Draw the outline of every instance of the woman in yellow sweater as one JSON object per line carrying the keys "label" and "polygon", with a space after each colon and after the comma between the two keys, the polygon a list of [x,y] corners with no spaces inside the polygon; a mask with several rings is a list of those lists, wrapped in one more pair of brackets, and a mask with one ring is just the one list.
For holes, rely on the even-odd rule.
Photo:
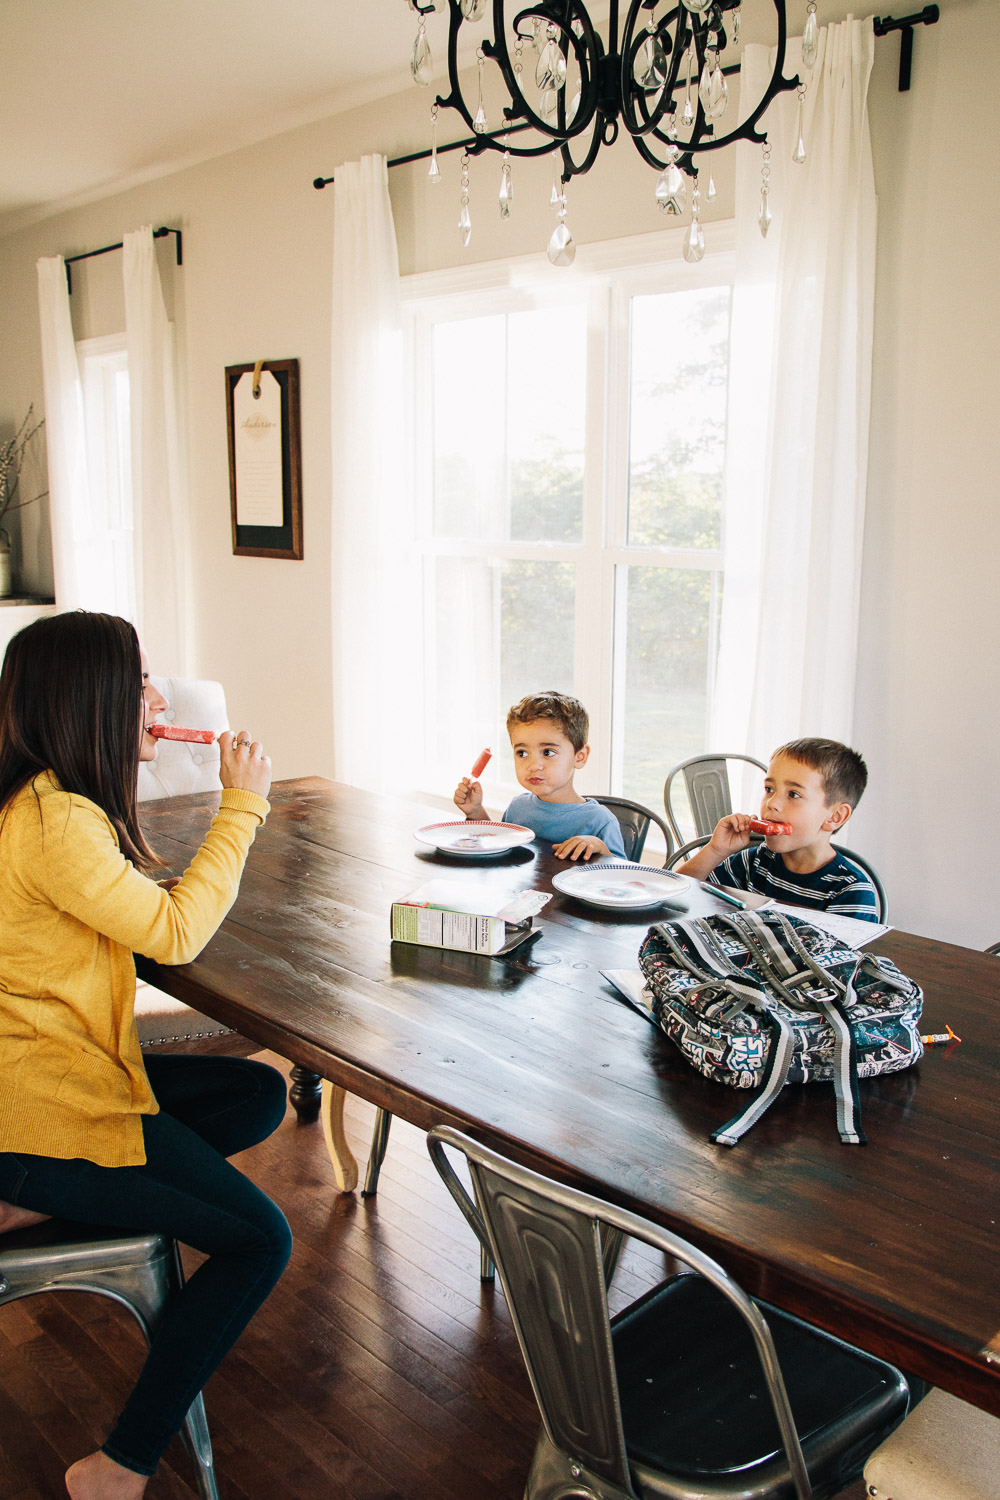
{"label": "woman in yellow sweater", "polygon": [[134,1019],[134,951],[166,964],[189,962],[205,946],[234,902],[247,852],[269,809],[270,761],[245,732],[220,736],[222,801],[206,839],[180,880],[161,887],[146,873],[158,863],[139,829],[135,799],[138,761],[156,753],[148,727],[162,703],[147,682],[134,628],[117,617],[77,612],[44,618],[10,641],[0,675],[0,1231],[47,1216],[170,1235],[208,1255],[177,1298],[158,1331],[138,1381],[103,1448],[72,1465],[65,1479],[72,1500],[137,1500],[196,1394],[269,1292],[286,1265],[291,1246],[287,1222],[274,1204],[225,1159],[270,1135],[285,1113],[285,1083],[277,1071],[244,1058],[142,1057]]}

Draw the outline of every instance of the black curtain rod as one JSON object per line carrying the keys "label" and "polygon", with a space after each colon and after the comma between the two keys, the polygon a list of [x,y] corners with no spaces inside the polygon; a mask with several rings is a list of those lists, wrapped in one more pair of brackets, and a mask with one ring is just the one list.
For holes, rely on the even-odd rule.
{"label": "black curtain rod", "polygon": [[880,37],[896,30],[900,31],[900,50],[898,84],[898,92],[909,91],[911,81],[913,46],[913,27],[919,24],[934,24],[939,20],[940,12],[937,4],[927,4],[922,11],[909,16],[896,19],[889,17],[873,19],[874,36]]}
{"label": "black curtain rod", "polygon": [[[927,4],[922,11],[913,15],[896,19],[891,17],[873,18],[873,28],[875,36],[882,36],[897,30],[901,32],[899,91],[909,90],[912,64],[913,26],[920,24],[935,24],[939,19],[939,8],[937,4]],[[391,168],[430,158],[432,151],[428,148],[406,154],[389,160],[387,166]],[[437,146],[437,154],[467,149],[483,139],[482,135]],[[497,133],[498,137],[532,128],[529,122],[522,122]],[[335,176],[318,177],[313,180],[313,187],[319,191],[335,181]],[[731,75],[739,72],[739,64],[723,68],[723,73]]]}
{"label": "black curtain rod", "polygon": [[[71,264],[85,259],[97,257],[123,248],[123,242],[118,242],[98,249],[64,258],[68,292],[72,295]],[[176,235],[176,264],[182,267],[182,230],[161,226],[152,232],[153,239],[160,239],[172,234]]]}

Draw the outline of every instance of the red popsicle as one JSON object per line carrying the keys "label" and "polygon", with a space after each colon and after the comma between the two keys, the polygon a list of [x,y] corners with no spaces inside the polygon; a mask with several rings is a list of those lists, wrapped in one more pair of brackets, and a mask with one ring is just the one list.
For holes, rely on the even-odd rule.
{"label": "red popsicle", "polygon": [[150,725],[148,732],[155,738],[194,743],[213,744],[218,736],[211,730],[195,729],[172,725],[157,724]]}
{"label": "red popsicle", "polygon": [[792,825],[785,823],[755,819],[751,819],[749,827],[752,832],[768,836],[789,835],[793,833]]}
{"label": "red popsicle", "polygon": [[490,748],[485,748],[477,758],[472,768],[471,775],[471,779],[475,780],[481,775],[492,756],[492,752]]}

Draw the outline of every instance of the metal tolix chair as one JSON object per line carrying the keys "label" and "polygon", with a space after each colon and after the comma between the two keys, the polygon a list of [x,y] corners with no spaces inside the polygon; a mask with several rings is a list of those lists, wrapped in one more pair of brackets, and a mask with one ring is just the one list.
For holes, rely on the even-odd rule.
{"label": "metal tolix chair", "polygon": [[[543,1422],[524,1500],[811,1500],[829,1500],[860,1474],[865,1459],[906,1415],[911,1389],[897,1369],[775,1308],[747,1296],[722,1267],[684,1240],[643,1218],[519,1166],[450,1127],[437,1126],[427,1135],[430,1155],[461,1211],[496,1263]],[[687,1273],[671,1276],[611,1321],[608,1316],[606,1254],[601,1227],[636,1237],[684,1263]],[[475,1202],[456,1174],[444,1148],[464,1154],[471,1172]]]}
{"label": "metal tolix chair", "polygon": [[639,863],[650,827],[654,823],[661,831],[665,844],[665,858],[669,858],[674,849],[674,839],[671,830],[659,815],[642,804],[622,797],[597,795],[593,800],[611,811],[621,828],[626,860]]}
{"label": "metal tolix chair", "polygon": [[[135,1233],[50,1219],[31,1228],[9,1232],[0,1237],[0,1305],[43,1292],[75,1290],[93,1292],[115,1300],[136,1318],[148,1345],[169,1304],[185,1282],[176,1241],[156,1233]],[[200,1392],[188,1410],[181,1437],[197,1471],[197,1491],[202,1500],[219,1500],[203,1396]]]}
{"label": "metal tolix chair", "polygon": [[[881,923],[887,922],[888,916],[888,899],[886,890],[881,878],[869,860],[855,851],[836,843],[830,847],[861,868],[870,880],[875,890],[877,901],[877,920]],[[684,845],[668,857],[666,864],[667,870],[674,870],[710,841],[710,833],[699,837]],[[754,843],[762,842],[758,836],[754,836],[750,842]],[[807,916],[810,909],[803,906],[803,913]]]}
{"label": "metal tolix chair", "polygon": [[669,773],[664,784],[664,802],[667,819],[680,846],[686,842],[680,825],[681,813],[678,807],[675,787],[679,777],[685,789],[695,836],[710,834],[719,820],[733,811],[730,775],[730,765],[752,766],[766,775],[767,767],[755,758],[739,753],[703,753],[679,762]]}

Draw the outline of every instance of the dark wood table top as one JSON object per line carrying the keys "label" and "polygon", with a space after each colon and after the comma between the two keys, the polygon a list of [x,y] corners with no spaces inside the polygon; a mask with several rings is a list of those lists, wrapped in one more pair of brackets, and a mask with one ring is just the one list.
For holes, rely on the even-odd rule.
{"label": "dark wood table top", "polygon": [[[269,821],[257,836],[233,912],[196,962],[172,969],[140,961],[142,977],[294,1061],[425,1128],[445,1120],[529,1165],[647,1215],[711,1253],[749,1289],[1000,1416],[1000,1311],[996,1267],[997,1221],[1000,1217],[1000,1129],[996,1104],[1000,962],[992,956],[895,931],[873,944],[925,987],[923,1031],[955,1029],[961,1046],[930,1049],[918,1068],[860,1083],[867,1148],[840,1144],[831,1085],[791,1086],[737,1148],[713,1146],[709,1132],[734,1113],[741,1096],[695,1074],[669,1041],[618,996],[599,970],[632,967],[651,914],[621,918],[556,895],[538,920],[540,939],[500,960],[389,942],[389,906],[425,880],[442,876],[548,890],[558,863],[537,844],[479,866],[421,850],[413,829],[447,814],[314,778],[276,784]],[[181,872],[204,835],[218,796],[203,794],[142,804],[142,825],[175,874]],[[695,894],[694,915],[713,909],[713,898]]]}

